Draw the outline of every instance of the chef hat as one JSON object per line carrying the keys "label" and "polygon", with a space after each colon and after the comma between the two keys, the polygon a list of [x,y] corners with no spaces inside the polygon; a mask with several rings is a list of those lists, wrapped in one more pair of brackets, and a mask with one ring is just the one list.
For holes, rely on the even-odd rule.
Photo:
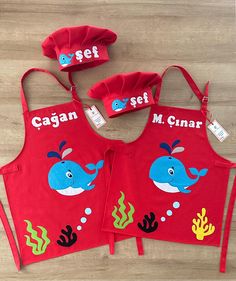
{"label": "chef hat", "polygon": [[60,70],[65,71],[75,71],[82,70],[86,68],[93,67],[101,64],[109,60],[109,58],[107,50],[107,46],[115,42],[118,36],[111,30],[99,27],[91,26],[79,26],[77,27],[65,27],[58,30],[49,35],[43,42],[42,45],[43,55],[53,59],[57,59],[60,66]]}
{"label": "chef hat", "polygon": [[160,76],[156,73],[150,72],[132,72],[130,73],[120,74],[112,76],[101,81],[97,83],[89,90],[88,95],[93,98],[102,100],[107,113],[110,118],[115,117],[122,114],[126,112],[137,110],[147,107],[154,103],[151,87],[158,84],[161,80]]}

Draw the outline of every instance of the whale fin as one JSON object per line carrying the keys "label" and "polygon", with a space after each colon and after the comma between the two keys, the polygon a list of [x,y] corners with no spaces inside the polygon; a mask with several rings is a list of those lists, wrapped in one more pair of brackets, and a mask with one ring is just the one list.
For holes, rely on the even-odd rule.
{"label": "whale fin", "polygon": [[208,170],[209,169],[203,169],[199,171],[195,168],[189,168],[190,171],[192,175],[199,176],[205,176],[207,174]]}
{"label": "whale fin", "polygon": [[186,193],[186,194],[191,192],[191,190],[185,189],[182,187],[177,187],[180,192],[185,193]]}
{"label": "whale fin", "polygon": [[86,190],[91,190],[96,186],[94,185],[90,185],[88,189]]}
{"label": "whale fin", "polygon": [[83,188],[83,189],[88,191],[93,189],[95,186],[96,185],[88,185],[81,188]]}
{"label": "whale fin", "polygon": [[93,170],[99,169],[103,167],[104,163],[104,160],[100,160],[96,165],[92,163],[90,163],[86,165],[87,168],[92,171]]}

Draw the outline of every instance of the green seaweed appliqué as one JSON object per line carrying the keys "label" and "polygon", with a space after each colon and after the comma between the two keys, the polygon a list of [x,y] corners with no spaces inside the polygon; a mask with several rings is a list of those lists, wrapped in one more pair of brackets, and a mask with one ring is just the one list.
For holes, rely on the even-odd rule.
{"label": "green seaweed appliqu\u00e9", "polygon": [[[134,206],[129,202],[128,201],[129,209],[128,213],[124,211],[126,211],[126,206],[124,202],[125,198],[125,196],[123,192],[121,190],[121,196],[118,201],[120,207],[114,206],[114,211],[113,209],[112,216],[113,216],[115,220],[113,224],[115,228],[120,229],[125,229],[127,225],[128,225],[133,222],[133,215],[135,211]],[[119,211],[119,215],[117,214]]]}
{"label": "green seaweed appliqu\u00e9", "polygon": [[[40,226],[36,226],[41,230],[41,237],[39,236],[37,231],[33,229],[32,224],[29,220],[23,220],[26,222],[27,226],[27,231],[32,235],[25,235],[26,239],[26,245],[32,247],[32,253],[35,255],[39,255],[44,254],[48,245],[51,241],[50,240],[47,236],[47,231],[44,227]],[[36,241],[32,243],[32,239]]]}

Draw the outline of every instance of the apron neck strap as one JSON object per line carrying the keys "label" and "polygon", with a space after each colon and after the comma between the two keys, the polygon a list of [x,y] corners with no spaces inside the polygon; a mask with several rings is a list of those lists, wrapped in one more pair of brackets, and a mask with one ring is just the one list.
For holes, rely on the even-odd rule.
{"label": "apron neck strap", "polygon": [[40,72],[45,73],[51,76],[58,82],[60,86],[66,90],[66,91],[71,93],[73,99],[79,100],[76,92],[75,85],[70,87],[68,87],[61,82],[58,77],[49,71],[45,69],[37,68],[31,68],[24,73],[21,79],[21,87],[20,91],[22,107],[23,108],[23,112],[28,112],[29,110],[28,105],[25,94],[23,85],[24,81],[30,73],[35,72]]}
{"label": "apron neck strap", "polygon": [[[208,90],[209,82],[206,83],[204,92],[202,94],[202,92],[194,81],[190,74],[188,73],[186,69],[181,66],[177,65],[170,65],[172,66],[167,67],[162,74],[161,77],[163,79],[164,76],[170,68],[176,68],[181,71],[181,72],[188,83],[193,92],[201,103],[201,110],[206,111],[207,111],[208,95]],[[159,101],[162,83],[163,80],[162,79],[159,84],[157,85],[155,97],[155,102],[157,102]]]}
{"label": "apron neck strap", "polygon": [[76,100],[80,101],[79,97],[78,97],[76,89],[77,89],[77,87],[73,80],[72,73],[73,72],[68,72],[68,79],[70,83],[71,87],[70,86],[70,90],[74,99],[78,99]]}

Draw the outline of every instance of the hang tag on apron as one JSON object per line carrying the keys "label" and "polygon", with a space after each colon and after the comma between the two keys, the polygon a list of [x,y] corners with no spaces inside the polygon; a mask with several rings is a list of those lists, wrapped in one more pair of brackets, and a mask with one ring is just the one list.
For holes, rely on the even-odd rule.
{"label": "hang tag on apron", "polygon": [[104,118],[100,112],[95,105],[94,105],[89,108],[85,110],[86,113],[96,127],[97,128],[101,128],[104,124],[105,126],[106,122]]}
{"label": "hang tag on apron", "polygon": [[229,133],[215,120],[213,120],[211,124],[208,125],[208,129],[212,132],[219,141],[222,142],[229,136]]}

